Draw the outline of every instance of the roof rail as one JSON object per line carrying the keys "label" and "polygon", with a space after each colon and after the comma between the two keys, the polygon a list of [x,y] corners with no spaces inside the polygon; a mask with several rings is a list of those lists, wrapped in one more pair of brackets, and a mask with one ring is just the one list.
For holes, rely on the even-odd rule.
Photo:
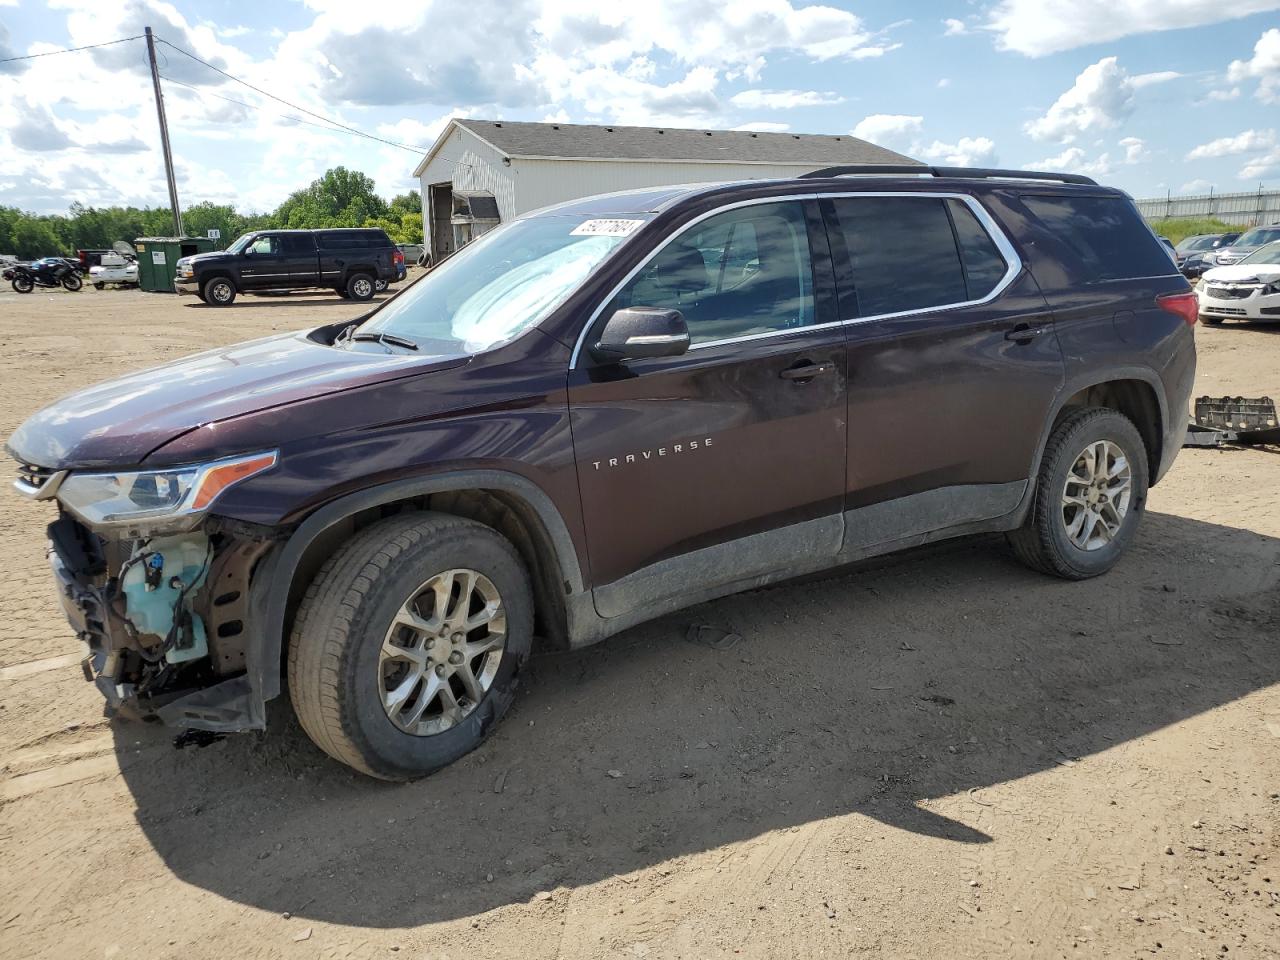
{"label": "roof rail", "polygon": [[845,165],[826,167],[799,175],[800,179],[830,178],[848,175],[874,175],[895,174],[918,175],[926,174],[931,176],[961,179],[1016,179],[1050,181],[1093,186],[1097,185],[1095,180],[1078,174],[1016,170],[958,167],[938,167],[915,164],[867,164],[863,165]]}

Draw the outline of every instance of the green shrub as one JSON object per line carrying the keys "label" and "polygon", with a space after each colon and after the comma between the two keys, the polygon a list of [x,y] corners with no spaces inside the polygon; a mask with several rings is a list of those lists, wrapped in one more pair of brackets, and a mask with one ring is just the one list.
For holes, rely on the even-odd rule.
{"label": "green shrub", "polygon": [[1152,228],[1157,234],[1166,237],[1175,245],[1186,237],[1205,234],[1218,234],[1230,232],[1239,232],[1242,228],[1210,217],[1200,218],[1172,218],[1154,219],[1149,221]]}

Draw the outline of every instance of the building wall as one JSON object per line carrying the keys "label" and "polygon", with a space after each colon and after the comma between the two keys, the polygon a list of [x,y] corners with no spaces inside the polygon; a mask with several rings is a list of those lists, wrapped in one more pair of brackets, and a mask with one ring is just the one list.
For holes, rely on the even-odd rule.
{"label": "building wall", "polygon": [[[461,128],[456,128],[425,169],[420,177],[424,206],[427,202],[428,189],[431,184],[450,182],[455,191],[489,191],[496,198],[501,216],[505,222],[517,215],[513,168],[503,165],[504,156]],[[429,219],[424,209],[424,222]]]}
{"label": "building wall", "polygon": [[816,165],[738,164],[660,161],[529,160],[515,159],[508,170],[514,173],[515,196],[513,206],[517,215],[552,204],[597,194],[647,187],[732,180],[789,177],[817,168]]}

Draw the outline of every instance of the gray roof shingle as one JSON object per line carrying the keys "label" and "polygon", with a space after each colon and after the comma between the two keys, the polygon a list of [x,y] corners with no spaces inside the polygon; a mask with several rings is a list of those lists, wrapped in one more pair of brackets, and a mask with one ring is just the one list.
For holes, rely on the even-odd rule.
{"label": "gray roof shingle", "polygon": [[592,159],[665,160],[815,164],[919,163],[917,160],[849,135],[814,135],[658,127],[641,127],[462,119],[454,121],[511,157],[587,158]]}

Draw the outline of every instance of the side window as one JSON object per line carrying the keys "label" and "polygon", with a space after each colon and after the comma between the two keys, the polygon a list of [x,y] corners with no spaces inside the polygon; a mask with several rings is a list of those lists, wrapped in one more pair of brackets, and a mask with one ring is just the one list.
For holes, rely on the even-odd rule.
{"label": "side window", "polygon": [[282,251],[285,255],[299,256],[315,253],[315,242],[310,234],[287,234],[280,237]]}
{"label": "side window", "polygon": [[605,317],[627,306],[665,307],[681,310],[695,344],[801,327],[814,323],[813,277],[806,224],[802,207],[797,201],[751,205],[714,216],[674,237],[627,285],[602,312]]}
{"label": "side window", "polygon": [[1007,272],[1008,266],[991,237],[967,204],[959,200],[951,199],[947,201],[951,214],[964,272],[968,300],[979,300],[989,295]]}
{"label": "side window", "polygon": [[1022,201],[1037,219],[1078,257],[1084,270],[1081,280],[1085,282],[1170,275],[1176,272],[1170,253],[1143,222],[1132,202],[1120,197],[1023,195]]}
{"label": "side window", "polygon": [[[842,243],[851,266],[857,316],[866,317],[961,303],[969,299],[957,246],[943,199],[930,197],[859,197],[832,199],[827,209],[834,214],[838,246]],[[848,297],[848,281],[841,284],[842,315],[849,316],[854,298]]]}
{"label": "side window", "polygon": [[275,254],[280,252],[279,243],[279,237],[271,235],[260,236],[251,243],[246,252],[256,255],[271,254]]}

